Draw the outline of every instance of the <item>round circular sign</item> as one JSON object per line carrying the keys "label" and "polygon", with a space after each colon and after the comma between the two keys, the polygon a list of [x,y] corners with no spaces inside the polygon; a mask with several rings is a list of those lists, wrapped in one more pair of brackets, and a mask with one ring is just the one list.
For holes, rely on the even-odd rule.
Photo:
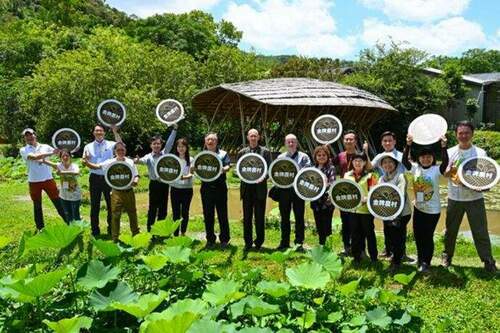
{"label": "round circular sign", "polygon": [[298,164],[292,159],[287,157],[277,159],[272,162],[269,168],[269,176],[274,185],[280,188],[288,188],[293,187],[294,180],[299,170]]}
{"label": "round circular sign", "polygon": [[329,193],[331,200],[336,207],[343,211],[353,211],[357,208],[362,204],[362,200],[363,194],[362,190],[358,183],[349,179],[339,179],[334,182],[330,187]]}
{"label": "round circular sign", "polygon": [[160,102],[156,108],[156,114],[159,120],[169,126],[178,122],[184,118],[184,109],[181,103],[176,100],[172,99],[167,99]]}
{"label": "round circular sign", "polygon": [[65,150],[72,153],[78,151],[79,147],[80,147],[81,141],[79,134],[75,130],[68,128],[63,128],[56,131],[52,137],[52,145],[53,147],[61,150]]}
{"label": "round circular sign", "polygon": [[193,163],[193,172],[198,178],[204,182],[210,182],[216,180],[221,174],[223,169],[223,165],[221,160],[215,152],[209,151],[202,151],[195,156]]}
{"label": "round circular sign", "polygon": [[156,160],[154,168],[156,176],[161,181],[165,183],[170,183],[174,182],[178,180],[182,177],[182,166],[181,161],[179,157],[173,154],[165,154]]}
{"label": "round circular sign", "polygon": [[261,182],[266,177],[268,168],[265,159],[261,155],[254,153],[247,153],[239,158],[236,165],[236,170],[238,174],[240,179],[244,182],[249,184],[253,184]]}
{"label": "round circular sign", "polygon": [[446,120],[441,116],[437,114],[424,114],[414,119],[409,126],[408,131],[413,137],[413,142],[414,142],[420,145],[429,145],[439,141],[441,137],[446,134],[448,128]]}
{"label": "round circular sign", "polygon": [[105,180],[110,187],[117,190],[124,190],[130,188],[133,181],[133,171],[130,165],[123,161],[114,161],[106,167],[105,172],[104,170],[105,176]]}
{"label": "round circular sign", "polygon": [[300,170],[295,178],[293,185],[296,193],[300,198],[306,201],[313,201],[319,199],[323,195],[326,190],[327,186],[327,181],[325,176],[322,171],[314,167],[307,167]]}
{"label": "round circular sign", "polygon": [[105,125],[109,127],[114,126],[119,126],[125,121],[126,117],[126,111],[125,107],[122,103],[117,100],[113,99],[102,101],[97,108],[97,116],[100,122]]}
{"label": "round circular sign", "polygon": [[367,202],[368,208],[371,214],[377,218],[384,220],[392,220],[399,216],[404,207],[404,197],[398,187],[389,183],[383,183],[375,186],[369,191]]}
{"label": "round circular sign", "polygon": [[463,161],[460,165],[458,171],[458,175],[461,182],[467,187],[473,190],[480,191],[489,189],[496,185],[500,179],[500,168],[496,161],[488,157],[479,157],[471,157]]}
{"label": "round circular sign", "polygon": [[311,127],[311,133],[314,139],[318,142],[322,144],[330,144],[338,140],[342,133],[343,129],[341,121],[336,117],[330,114],[325,114],[315,119]]}

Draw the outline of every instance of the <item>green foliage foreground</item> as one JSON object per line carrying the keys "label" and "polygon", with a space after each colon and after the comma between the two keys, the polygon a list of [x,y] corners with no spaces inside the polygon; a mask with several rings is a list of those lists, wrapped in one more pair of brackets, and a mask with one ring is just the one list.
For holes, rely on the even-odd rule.
{"label": "green foliage foreground", "polygon": [[[320,332],[419,331],[422,323],[417,310],[406,304],[405,297],[416,273],[394,275],[394,288],[386,289],[376,287],[360,288],[361,277],[345,282],[339,278],[343,275],[343,261],[328,247],[315,247],[304,255],[295,253],[293,248],[284,253],[276,252],[265,256],[282,264],[282,256],[293,263],[284,270],[280,280],[263,279],[263,267],[243,268],[224,275],[209,261],[220,252],[200,249],[197,242],[188,237],[171,237],[179,222],[165,220],[156,223],[152,234],[124,235],[120,245],[103,239],[84,241],[83,235],[88,226],[84,221],[71,225],[57,224],[49,226],[36,236],[25,232],[19,247],[19,257],[44,254],[41,262],[21,267],[0,279],[0,306],[4,328],[8,331],[34,331],[41,328],[48,328],[55,332],[78,332],[82,329],[113,332],[128,329],[141,332],[296,332],[311,331]],[[58,251],[56,258],[49,254]]]}

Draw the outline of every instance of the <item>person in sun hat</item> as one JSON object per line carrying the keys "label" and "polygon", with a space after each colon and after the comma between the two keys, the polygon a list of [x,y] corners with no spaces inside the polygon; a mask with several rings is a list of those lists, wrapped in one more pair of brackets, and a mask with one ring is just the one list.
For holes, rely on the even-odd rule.
{"label": "person in sun hat", "polygon": [[53,148],[46,144],[42,144],[37,141],[37,137],[35,131],[28,127],[21,132],[26,145],[20,149],[20,155],[27,165],[28,173],[28,180],[30,196],[33,203],[35,224],[38,231],[44,228],[44,222],[42,206],[42,190],[48,195],[58,213],[67,224],[68,222],[59,194],[56,182],[54,181],[50,166],[42,162],[44,159],[58,153],[59,150]]}

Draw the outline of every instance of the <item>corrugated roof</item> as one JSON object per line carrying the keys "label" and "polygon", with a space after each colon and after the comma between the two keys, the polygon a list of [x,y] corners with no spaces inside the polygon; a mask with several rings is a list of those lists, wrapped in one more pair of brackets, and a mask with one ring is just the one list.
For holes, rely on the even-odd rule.
{"label": "corrugated roof", "polygon": [[[495,82],[500,82],[500,73],[498,72],[493,72],[491,73],[482,73],[462,75],[462,78],[464,81],[480,85],[484,85]],[[423,70],[426,72],[434,74],[441,75],[443,74],[443,71],[438,69],[432,68],[424,68]]]}

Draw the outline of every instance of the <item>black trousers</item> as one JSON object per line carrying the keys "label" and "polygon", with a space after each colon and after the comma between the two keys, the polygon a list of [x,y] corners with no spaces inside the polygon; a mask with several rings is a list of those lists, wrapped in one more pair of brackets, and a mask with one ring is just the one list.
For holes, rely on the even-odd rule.
{"label": "black trousers", "polygon": [[364,250],[366,240],[369,255],[372,260],[376,260],[378,255],[374,223],[374,217],[370,214],[363,214],[351,213],[350,222],[352,229],[352,246],[351,248],[353,256],[355,260],[361,260],[361,254]]}
{"label": "black trousers", "polygon": [[319,238],[319,244],[324,245],[327,239],[332,233],[332,219],[334,210],[334,206],[330,208],[323,209],[317,210],[313,210],[316,227]]}
{"label": "black trousers", "polygon": [[[261,247],[264,242],[265,234],[265,213],[266,199],[258,199],[256,191],[248,191],[243,199],[243,209],[244,239],[246,247],[251,247],[253,243],[257,247]],[[253,219],[255,216],[255,221],[256,237],[253,241]]]}
{"label": "black trousers", "polygon": [[303,244],[304,240],[304,234],[305,224],[304,220],[305,208],[305,202],[297,196],[293,189],[280,189],[279,209],[281,218],[281,240],[280,245],[288,247],[290,243],[290,234],[291,230],[290,215],[293,208],[295,218],[295,244]]}
{"label": "black trousers", "polygon": [[389,241],[390,247],[388,250],[392,253],[392,258],[391,262],[395,264],[399,265],[405,252],[406,234],[406,228],[409,221],[412,215],[407,215],[401,217],[398,219],[390,221],[383,221],[385,229],[387,227],[387,233]]}
{"label": "black trousers", "polygon": [[349,222],[351,215],[354,213],[345,212],[340,210],[340,214],[342,223],[342,229],[341,231],[344,248],[345,251],[348,252],[352,245],[352,229],[350,221]]}
{"label": "black trousers", "polygon": [[227,243],[230,239],[230,233],[228,217],[227,192],[227,186],[225,184],[215,187],[202,185],[200,192],[202,201],[204,221],[207,240],[208,243],[216,243],[216,237],[214,229],[215,217],[215,213],[217,210],[217,216],[219,223],[220,230],[219,239],[220,243]]}
{"label": "black trousers", "polygon": [[96,236],[100,234],[99,221],[99,215],[101,200],[103,194],[106,203],[107,211],[107,233],[111,236],[111,220],[112,216],[111,203],[111,189],[104,179],[104,176],[91,173],[89,177],[89,185],[90,197],[91,209],[90,214],[92,235]]}
{"label": "black trousers", "polygon": [[[193,195],[193,188],[187,188],[179,189],[171,186],[171,201],[173,217],[173,220],[176,221],[182,218],[180,229],[181,233],[185,233],[186,232],[189,219],[189,211],[191,202]],[[174,233],[175,237],[179,235],[179,227]]]}
{"label": "black trousers", "polygon": [[156,219],[160,220],[164,220],[167,216],[167,212],[169,189],[169,185],[160,181],[154,180],[150,180],[149,187],[149,201],[147,221],[147,230],[150,231],[153,224],[155,223]]}
{"label": "black trousers", "polygon": [[430,265],[433,256],[434,250],[434,240],[433,238],[436,227],[440,217],[440,213],[436,214],[431,214],[425,213],[421,211],[414,207],[413,222],[413,230],[416,243],[418,258],[418,264],[420,265],[423,263]]}

